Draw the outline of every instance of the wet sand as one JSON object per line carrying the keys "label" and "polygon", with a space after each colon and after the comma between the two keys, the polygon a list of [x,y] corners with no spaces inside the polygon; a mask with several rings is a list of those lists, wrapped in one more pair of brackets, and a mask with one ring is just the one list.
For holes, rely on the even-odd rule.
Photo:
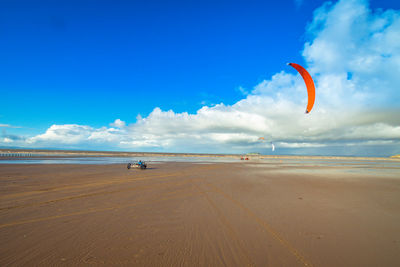
{"label": "wet sand", "polygon": [[355,167],[351,166],[305,166],[300,163],[286,165],[280,161],[273,163],[255,163],[249,162],[204,164],[194,163],[161,163],[152,165],[146,170],[127,170],[125,165],[34,165],[4,164],[0,166],[0,266],[50,266],[124,265],[130,266],[400,266],[400,168],[381,165]]}

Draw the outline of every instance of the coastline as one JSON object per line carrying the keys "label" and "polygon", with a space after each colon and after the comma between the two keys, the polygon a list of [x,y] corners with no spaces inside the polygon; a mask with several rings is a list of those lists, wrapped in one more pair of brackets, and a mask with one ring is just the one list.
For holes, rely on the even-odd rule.
{"label": "coastline", "polygon": [[[96,151],[54,150],[32,149],[0,149],[0,158],[25,157],[40,157],[44,158],[46,157],[50,158],[63,157],[188,157],[211,158],[239,158],[243,156],[246,156],[251,159],[298,159],[311,160],[315,159],[322,160],[352,160],[375,161],[380,161],[384,160],[389,161],[400,161],[400,156],[396,155],[389,157],[371,157],[349,156],[320,156],[288,155],[266,155],[238,154],[216,154],[194,153],[173,153],[151,152],[129,152],[107,151]],[[5,156],[7,155],[13,155],[11,156]]]}
{"label": "coastline", "polygon": [[361,166],[305,166],[300,162],[287,166],[277,161],[264,163],[239,161],[240,163],[213,163],[205,164],[182,162],[167,162],[149,165],[149,170],[127,170],[124,164],[101,165],[45,164],[0,164],[0,235],[3,241],[0,245],[0,265],[40,265],[83,266],[88,264],[107,265],[173,266],[242,266],[246,265],[259,266],[398,266],[400,262],[400,225],[400,168],[369,165]]}

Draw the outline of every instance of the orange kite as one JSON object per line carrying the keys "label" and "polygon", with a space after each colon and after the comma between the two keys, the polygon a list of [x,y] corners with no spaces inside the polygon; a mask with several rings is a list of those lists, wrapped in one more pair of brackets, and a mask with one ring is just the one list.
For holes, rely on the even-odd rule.
{"label": "orange kite", "polygon": [[307,71],[306,69],[299,65],[295,63],[288,63],[287,65],[291,66],[297,70],[303,78],[307,88],[308,96],[308,102],[306,110],[306,113],[309,113],[313,107],[315,100],[315,88],[314,83],[311,76]]}

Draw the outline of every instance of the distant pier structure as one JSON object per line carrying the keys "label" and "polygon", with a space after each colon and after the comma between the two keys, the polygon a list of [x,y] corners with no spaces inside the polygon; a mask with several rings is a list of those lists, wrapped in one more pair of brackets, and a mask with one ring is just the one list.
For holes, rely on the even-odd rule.
{"label": "distant pier structure", "polygon": [[0,158],[18,158],[16,157],[21,158],[31,157],[35,156],[35,154],[30,152],[26,152],[20,151],[22,152],[10,151],[0,151]]}

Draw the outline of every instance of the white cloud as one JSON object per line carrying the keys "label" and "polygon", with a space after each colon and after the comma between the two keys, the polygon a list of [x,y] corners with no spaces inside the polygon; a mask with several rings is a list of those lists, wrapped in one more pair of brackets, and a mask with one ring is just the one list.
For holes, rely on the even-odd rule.
{"label": "white cloud", "polygon": [[204,106],[194,114],[164,111],[156,107],[148,117],[137,116],[136,123],[128,125],[118,118],[108,127],[95,128],[81,125],[53,125],[43,134],[27,139],[31,145],[48,144],[67,144],[103,145],[124,150],[147,150],[185,152],[218,152],[225,153],[258,150],[271,147],[259,142],[258,137],[263,136],[268,142],[273,141],[277,149],[317,149],[333,146],[341,148],[334,153],[345,153],[348,147],[379,146],[392,147],[390,151],[400,150],[399,86],[400,82],[400,12],[392,10],[372,12],[364,0],[343,0],[334,4],[326,3],[314,12],[314,18],[307,28],[307,35],[311,39],[305,43],[303,54],[307,67],[315,79],[317,96],[314,108],[310,114],[304,114],[307,99],[305,86],[301,78],[289,67],[257,85],[251,91],[239,89],[249,94],[245,98],[232,105],[219,104],[212,106]]}
{"label": "white cloud", "polygon": [[237,89],[237,91],[239,91],[242,95],[246,96],[250,94],[249,93],[247,89],[241,86],[240,85]]}
{"label": "white cloud", "polygon": [[15,126],[8,124],[1,124],[0,122],[0,127],[9,128],[22,128],[19,126]]}
{"label": "white cloud", "polygon": [[92,127],[73,124],[68,124],[64,125],[52,125],[44,134],[38,135],[27,140],[28,143],[45,142],[64,144],[74,144],[87,141],[91,135],[94,129]]}
{"label": "white cloud", "polygon": [[13,140],[7,137],[5,137],[4,139],[3,137],[3,142],[7,144],[8,143],[12,143],[13,141]]}
{"label": "white cloud", "polygon": [[110,126],[115,127],[122,128],[126,126],[126,123],[123,121],[119,119],[117,119],[112,123],[111,122]]}
{"label": "white cloud", "polygon": [[[351,105],[355,102],[372,105],[381,105],[391,100],[392,105],[397,103],[400,99],[398,88],[400,81],[400,12],[391,10],[371,12],[366,1],[358,0],[339,1],[336,5],[326,4],[315,11],[313,21],[308,27],[308,35],[315,37],[305,44],[303,54],[312,72],[326,82],[320,85],[319,92],[325,94],[324,97],[333,97],[348,98],[346,105]],[[330,87],[332,82],[338,85]],[[334,92],[331,90],[340,90]]]}

